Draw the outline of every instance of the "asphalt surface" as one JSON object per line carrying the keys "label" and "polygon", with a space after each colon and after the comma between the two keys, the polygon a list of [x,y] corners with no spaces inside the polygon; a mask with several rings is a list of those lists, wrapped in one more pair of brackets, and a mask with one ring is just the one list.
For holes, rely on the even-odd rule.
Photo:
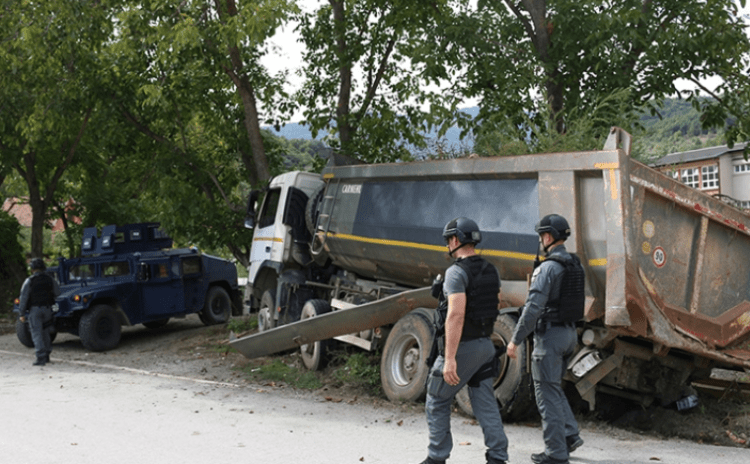
{"label": "asphalt surface", "polygon": [[[53,363],[41,368],[32,366],[33,351],[0,350],[0,462],[9,464],[194,463],[303,463],[307,464],[420,463],[426,455],[427,431],[421,408],[375,407],[366,404],[328,401],[318,396],[287,389],[240,385],[156,373],[128,367],[52,357]],[[629,464],[664,463],[685,464],[747,464],[750,460],[750,450],[712,446],[677,440],[658,440],[614,429],[610,432],[581,431],[586,444],[573,454],[570,463]],[[481,427],[455,414],[452,425],[455,446],[449,463],[485,463]],[[510,443],[510,463],[528,463],[530,454],[542,450],[540,428],[511,425],[505,427]]]}

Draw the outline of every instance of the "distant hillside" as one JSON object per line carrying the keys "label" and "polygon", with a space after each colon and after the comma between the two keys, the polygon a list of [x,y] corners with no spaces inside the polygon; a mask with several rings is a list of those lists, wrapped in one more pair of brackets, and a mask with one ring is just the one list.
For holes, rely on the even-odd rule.
{"label": "distant hillside", "polygon": [[[672,153],[725,144],[724,131],[709,131],[702,129],[698,112],[686,100],[670,99],[665,101],[658,115],[645,114],[639,119],[644,131],[632,129],[634,139],[633,156],[646,162],[657,159],[666,155]],[[298,123],[289,123],[277,131],[271,127],[267,127],[273,134],[291,140],[312,140],[312,134],[307,127]],[[441,142],[441,146],[447,150],[457,150],[461,147],[473,147],[473,140],[469,139],[460,140],[460,128],[453,126],[445,135]],[[478,106],[461,110],[472,116],[476,116],[479,110]],[[434,145],[436,133],[432,132],[427,135]],[[325,134],[318,134],[317,140],[322,140]]]}
{"label": "distant hillside", "polygon": [[[291,140],[297,139],[308,140],[312,140],[312,134],[308,127],[298,123],[288,123],[277,132],[272,126],[263,127],[275,135]],[[461,144],[460,135],[460,129],[454,126],[448,130],[443,139],[446,146],[458,148]],[[460,110],[474,117],[478,114],[479,107],[471,107]],[[315,140],[321,140],[325,137],[326,133],[319,133]],[[433,131],[426,136],[434,140],[437,134]],[[468,141],[464,141],[465,146]]]}
{"label": "distant hillside", "polygon": [[664,103],[656,116],[645,114],[641,117],[640,121],[644,129],[643,133],[634,133],[634,156],[645,161],[655,160],[668,154],[725,144],[724,131],[704,130],[701,126],[700,115],[687,101],[676,99],[668,99]]}

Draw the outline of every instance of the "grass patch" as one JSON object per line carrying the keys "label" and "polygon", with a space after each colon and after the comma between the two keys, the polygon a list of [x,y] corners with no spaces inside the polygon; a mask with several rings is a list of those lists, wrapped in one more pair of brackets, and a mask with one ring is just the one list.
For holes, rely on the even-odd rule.
{"label": "grass patch", "polygon": [[241,369],[252,381],[264,381],[283,382],[296,388],[314,390],[321,388],[323,384],[314,372],[299,369],[293,366],[289,366],[277,358],[270,363],[257,366],[248,366]]}
{"label": "grass patch", "polygon": [[363,388],[370,394],[378,394],[381,388],[380,371],[380,358],[375,354],[364,352],[356,352],[354,353],[343,353],[333,359],[334,370],[332,374],[335,379],[341,383]]}
{"label": "grass patch", "polygon": [[242,333],[256,329],[258,325],[257,317],[253,316],[246,316],[244,317],[233,318],[228,321],[227,326],[228,329],[236,334]]}

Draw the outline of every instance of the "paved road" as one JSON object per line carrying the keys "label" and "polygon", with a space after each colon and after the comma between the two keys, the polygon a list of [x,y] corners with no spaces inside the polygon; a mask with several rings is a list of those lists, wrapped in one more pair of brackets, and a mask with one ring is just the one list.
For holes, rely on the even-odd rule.
{"label": "paved road", "polygon": [[[0,350],[0,462],[7,464],[135,464],[302,463],[306,464],[417,463],[424,459],[427,437],[422,408],[375,407],[365,404],[333,403],[316,396],[264,387],[242,387],[187,378],[152,374],[145,371],[52,358],[54,363],[41,368],[31,366],[32,354]],[[618,431],[599,433],[583,430],[585,445],[574,454],[570,463],[625,464],[719,464],[747,464],[750,460],[750,450],[718,447],[674,440],[660,441]],[[456,443],[450,463],[485,463],[481,429],[457,415],[452,423]],[[512,464],[529,463],[529,454],[541,450],[541,433],[538,427],[507,426]]]}

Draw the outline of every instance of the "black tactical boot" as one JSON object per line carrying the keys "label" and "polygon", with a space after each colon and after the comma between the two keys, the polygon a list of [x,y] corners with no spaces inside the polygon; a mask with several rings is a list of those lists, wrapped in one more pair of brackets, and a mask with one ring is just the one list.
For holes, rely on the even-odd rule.
{"label": "black tactical boot", "polygon": [[571,453],[577,449],[585,443],[579,435],[574,435],[572,436],[565,437],[569,455]]}
{"label": "black tactical boot", "polygon": [[540,453],[534,454],[531,455],[531,461],[536,464],[569,464],[569,461],[567,459],[563,460],[554,458],[548,455],[544,452]]}
{"label": "black tactical boot", "polygon": [[36,361],[32,364],[35,366],[43,366],[45,365],[47,361],[46,361],[45,357],[37,357]]}
{"label": "black tactical boot", "polygon": [[436,460],[428,456],[421,464],[445,464],[445,461],[443,460]]}

